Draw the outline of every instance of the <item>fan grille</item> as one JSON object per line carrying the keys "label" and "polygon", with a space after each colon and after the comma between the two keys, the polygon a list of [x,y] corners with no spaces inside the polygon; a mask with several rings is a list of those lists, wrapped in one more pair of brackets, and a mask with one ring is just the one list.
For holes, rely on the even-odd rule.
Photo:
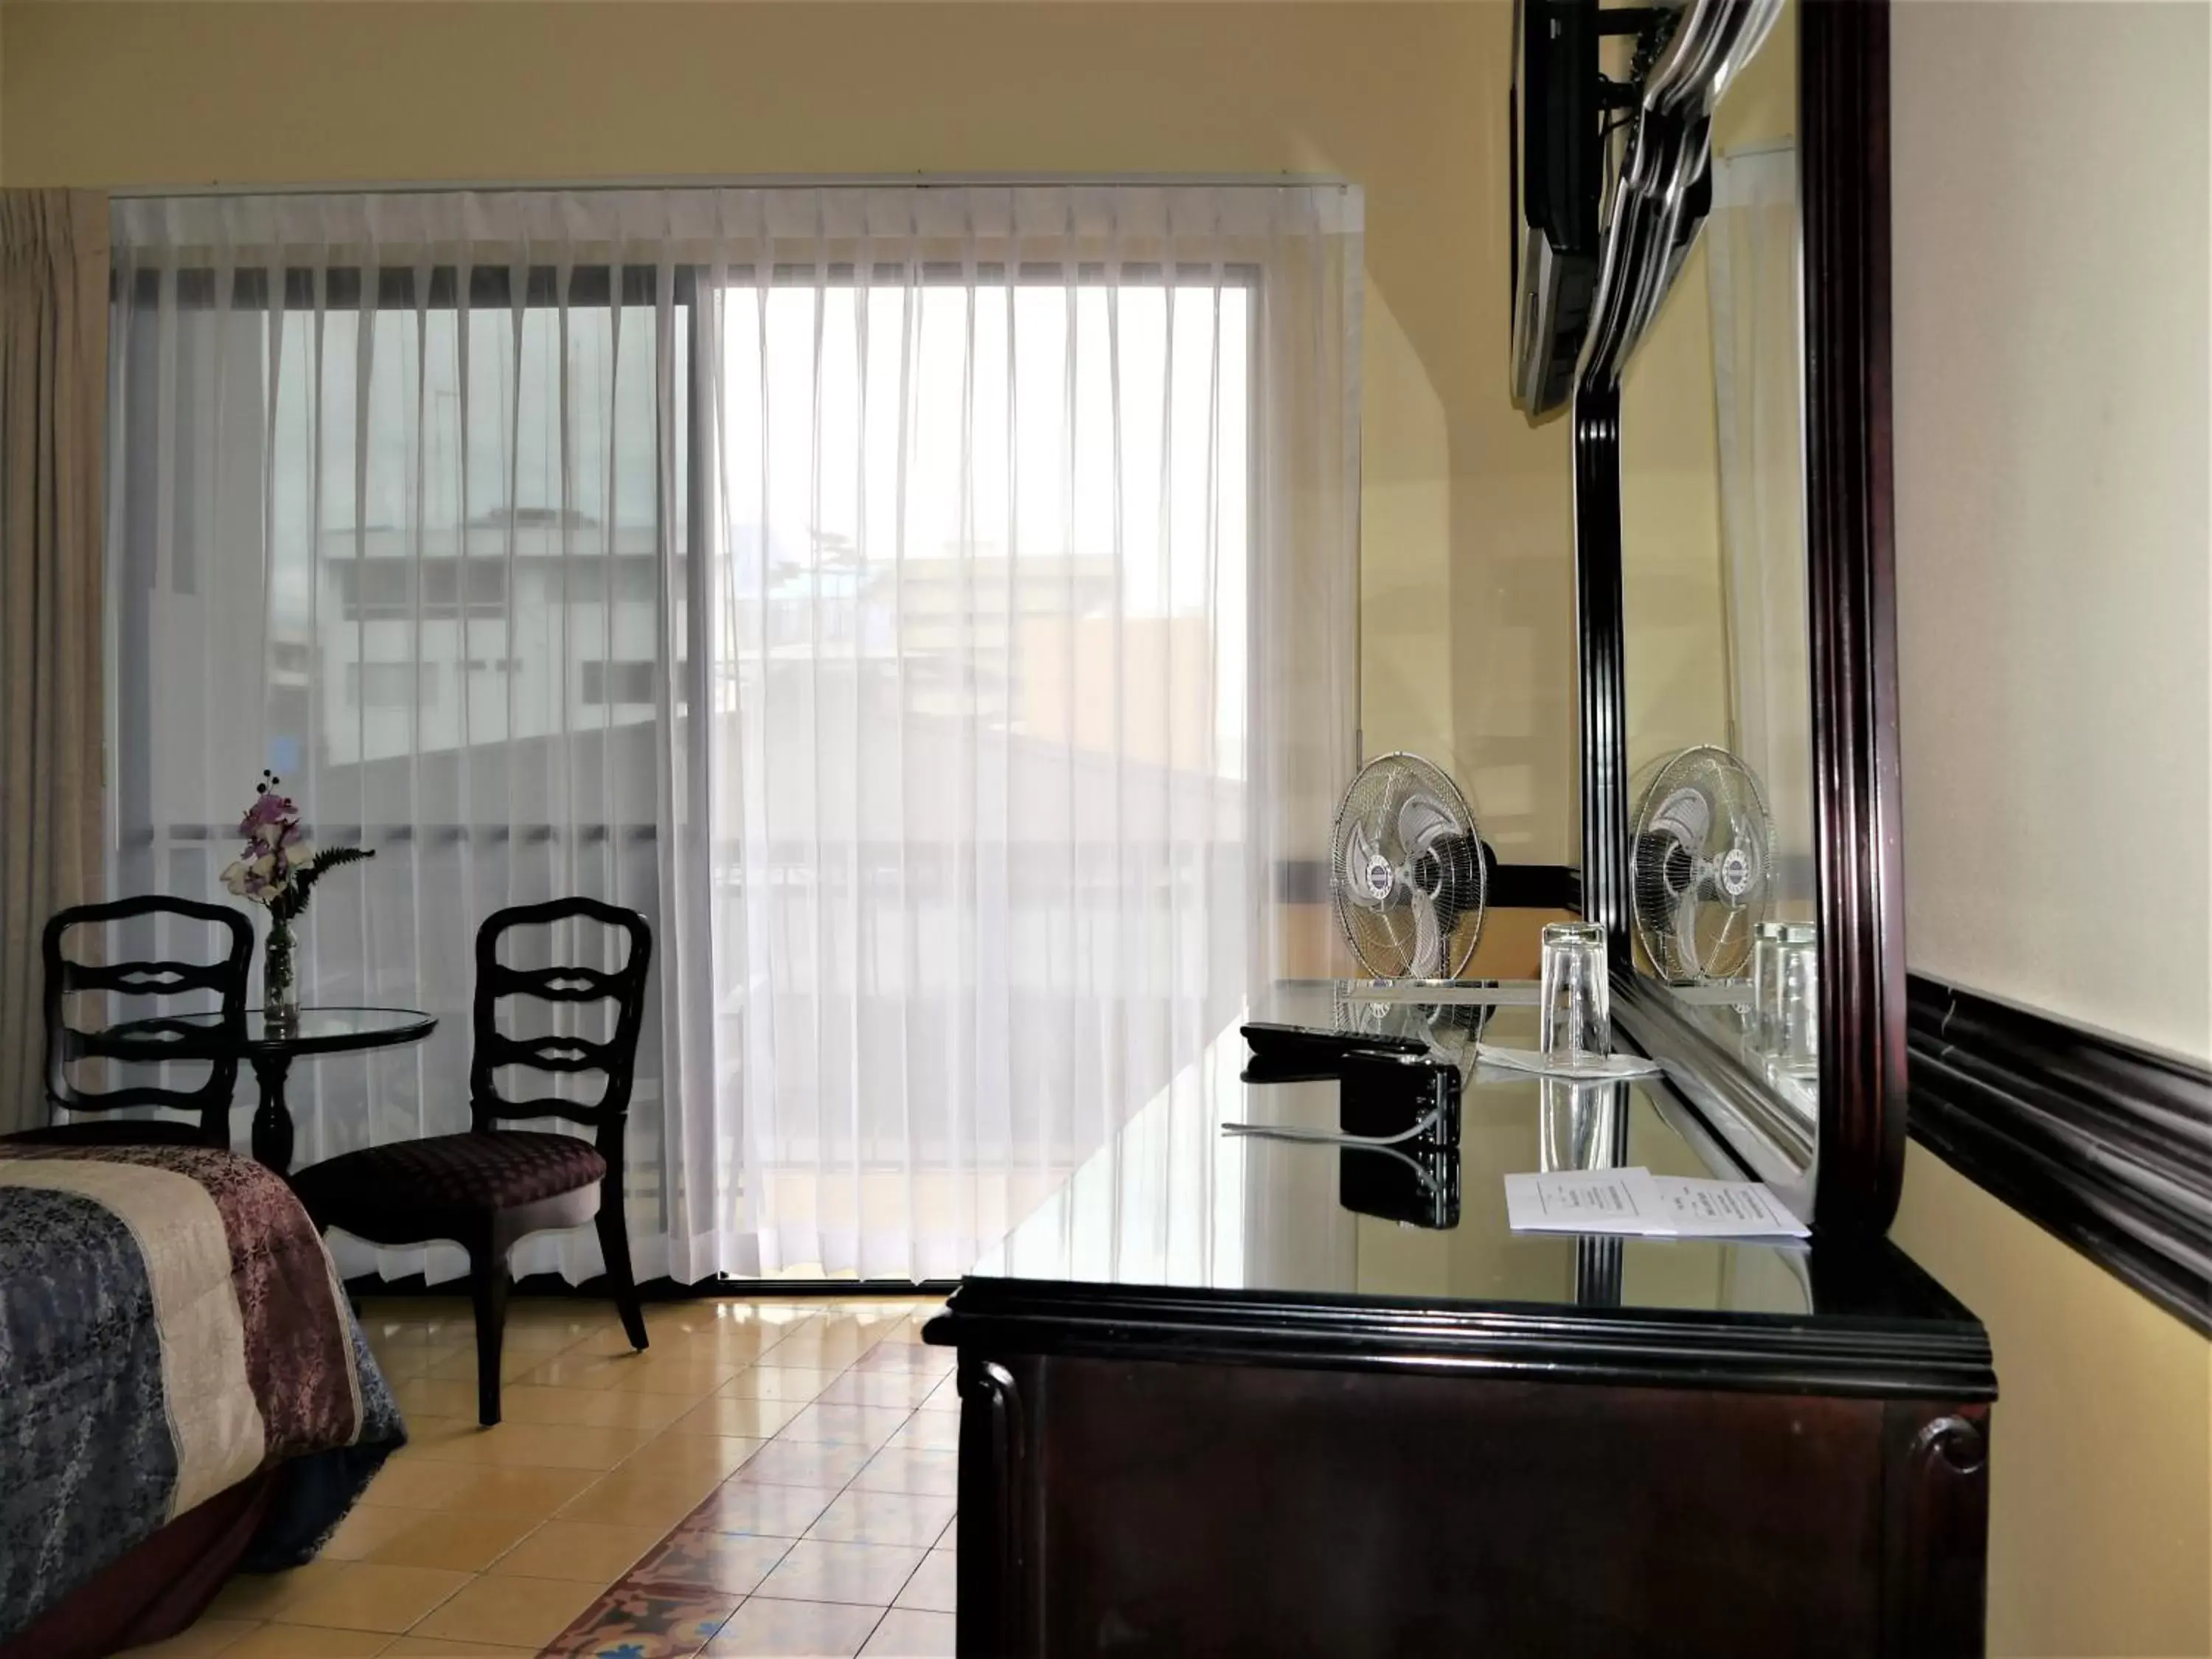
{"label": "fan grille", "polygon": [[1767,913],[1775,853],[1771,819],[1759,781],[1738,757],[1716,746],[1698,746],[1682,750],[1660,763],[1642,794],[1631,840],[1632,892],[1638,940],[1654,972],[1672,983],[1689,983],[1740,977],[1748,966],[1755,927]]}
{"label": "fan grille", "polygon": [[1352,951],[1365,973],[1385,979],[1456,977],[1465,969],[1479,941],[1486,897],[1487,872],[1475,820],[1462,793],[1443,770],[1413,755],[1394,753],[1377,757],[1357,774],[1338,808],[1332,847],[1332,893],[1335,913]]}

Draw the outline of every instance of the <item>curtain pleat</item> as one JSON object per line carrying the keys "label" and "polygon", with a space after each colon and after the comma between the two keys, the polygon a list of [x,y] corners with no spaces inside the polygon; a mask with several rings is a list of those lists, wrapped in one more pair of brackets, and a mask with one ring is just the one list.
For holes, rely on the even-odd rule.
{"label": "curtain pleat", "polygon": [[0,682],[8,690],[0,715],[0,1133],[46,1121],[40,933],[52,910],[100,897],[102,888],[103,617],[101,582],[102,434],[108,391],[106,295],[109,254],[106,203],[96,193],[54,191],[0,191]]}
{"label": "curtain pleat", "polygon": [[1781,853],[1777,897],[1784,915],[1811,917],[1817,896],[1813,877],[1813,786],[1807,597],[1802,556],[1802,437],[1797,151],[1788,144],[1715,157],[1714,199],[1705,240],[1712,342],[1724,584],[1728,617],[1730,744],[1763,781]]}
{"label": "curtain pleat", "polygon": [[[118,207],[111,601],[120,639],[145,635],[151,670],[119,669],[115,873],[125,886],[205,893],[258,769],[283,774],[322,842],[361,840],[379,855],[324,885],[301,935],[310,1000],[424,1006],[442,1023],[419,1050],[302,1062],[292,1084],[303,1160],[464,1126],[473,930],[498,907],[579,891],[639,908],[656,929],[656,969],[628,1145],[628,1209],[641,1273],[933,1277],[963,1273],[1139,1108],[1165,1093],[1199,1110],[1222,1084],[1200,1060],[1259,987],[1294,969],[1286,914],[1318,891],[1331,803],[1353,763],[1360,198],[1346,186],[1034,185],[397,193],[128,203]],[[526,1243],[514,1267],[587,1277],[599,1264],[589,1231]],[[347,1268],[451,1276],[459,1254],[339,1244]],[[1211,1248],[1207,1224],[1130,1248]]]}

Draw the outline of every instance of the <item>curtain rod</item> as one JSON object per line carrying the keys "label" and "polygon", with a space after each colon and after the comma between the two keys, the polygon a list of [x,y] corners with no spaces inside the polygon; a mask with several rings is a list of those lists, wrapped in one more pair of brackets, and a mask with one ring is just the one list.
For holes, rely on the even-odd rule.
{"label": "curtain rod", "polygon": [[390,180],[319,183],[146,185],[108,191],[111,201],[258,196],[347,194],[558,193],[585,191],[718,189],[797,190],[870,188],[969,189],[1109,186],[1253,187],[1349,187],[1351,181],[1338,177],[1287,172],[1267,173],[917,173],[660,175],[562,180]]}

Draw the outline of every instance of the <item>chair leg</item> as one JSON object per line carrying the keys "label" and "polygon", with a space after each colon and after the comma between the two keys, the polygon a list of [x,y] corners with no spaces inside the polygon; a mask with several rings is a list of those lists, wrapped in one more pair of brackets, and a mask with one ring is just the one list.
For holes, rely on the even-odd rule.
{"label": "chair leg", "polygon": [[471,1279],[477,1346],[480,1425],[489,1427],[501,1422],[501,1370],[503,1330],[510,1280],[507,1249],[501,1246],[495,1231],[491,1238],[470,1246]]}
{"label": "chair leg", "polygon": [[595,1220],[605,1265],[626,1334],[635,1350],[644,1351],[649,1345],[634,1276],[619,1185],[610,1181],[614,1190],[605,1193]]}

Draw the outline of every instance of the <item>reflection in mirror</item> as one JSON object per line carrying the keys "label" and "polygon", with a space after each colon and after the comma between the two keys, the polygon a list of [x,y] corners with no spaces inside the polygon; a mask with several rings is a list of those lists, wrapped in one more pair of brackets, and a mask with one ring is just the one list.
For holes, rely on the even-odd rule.
{"label": "reflection in mirror", "polygon": [[1629,769],[1630,875],[1636,971],[1660,983],[1808,1123],[1818,1115],[1812,745],[1804,534],[1802,354],[1796,123],[1796,3],[1792,0],[1757,55],[1721,96],[1711,124],[1711,214],[1623,378],[1620,411],[1626,740]]}

